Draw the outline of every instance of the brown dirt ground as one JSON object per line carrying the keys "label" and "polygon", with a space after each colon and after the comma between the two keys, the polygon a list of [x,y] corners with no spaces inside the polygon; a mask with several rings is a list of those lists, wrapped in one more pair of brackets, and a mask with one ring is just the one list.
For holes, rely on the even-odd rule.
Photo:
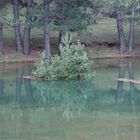
{"label": "brown dirt ground", "polygon": [[4,47],[4,55],[0,56],[0,62],[18,62],[16,61],[23,62],[27,62],[25,61],[31,62],[36,61],[39,57],[38,52],[42,50],[40,49],[33,49],[31,50],[31,54],[29,55],[25,55],[21,52],[16,52],[14,47],[9,45],[5,46]]}
{"label": "brown dirt ground", "polygon": [[[121,55],[119,54],[118,45],[116,42],[112,43],[105,42],[101,43],[96,42],[92,42],[92,45],[86,44],[85,43],[88,53],[89,57],[92,58],[102,59],[107,58],[107,59],[118,58],[127,58],[136,57],[140,57],[140,49],[139,44],[135,44],[136,47],[135,48],[134,52],[131,54],[125,54]],[[0,56],[0,64],[1,62],[5,63],[22,62],[32,62],[36,61],[39,57],[38,52],[42,51],[43,49],[40,47],[36,48],[32,48],[31,53],[30,55],[24,55],[21,53],[15,51],[15,47],[11,45],[6,45],[5,47],[4,45],[5,54],[2,56]]]}

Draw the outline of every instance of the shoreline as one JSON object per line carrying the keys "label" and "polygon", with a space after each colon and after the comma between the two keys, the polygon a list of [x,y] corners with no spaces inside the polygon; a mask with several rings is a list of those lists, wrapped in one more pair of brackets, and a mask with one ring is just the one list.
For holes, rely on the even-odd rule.
{"label": "shoreline", "polygon": [[33,63],[38,60],[19,60],[11,61],[7,60],[9,61],[1,61],[0,64],[16,64],[20,63],[18,64],[22,63],[21,64],[29,63]]}
{"label": "shoreline", "polygon": [[[112,56],[104,56],[98,57],[99,56],[92,57],[90,57],[88,58],[98,60],[103,59],[129,59],[140,58],[140,55],[116,55]],[[11,60],[0,61],[0,64],[13,64],[20,63],[18,64],[23,63],[33,63],[39,59],[37,58],[33,58],[35,59],[19,60],[21,59],[17,60],[13,60],[9,61]]]}
{"label": "shoreline", "polygon": [[108,56],[110,55],[106,56],[101,56],[97,57],[99,56],[92,58],[95,59],[129,59],[140,58],[140,55],[116,55],[110,56],[112,55]]}

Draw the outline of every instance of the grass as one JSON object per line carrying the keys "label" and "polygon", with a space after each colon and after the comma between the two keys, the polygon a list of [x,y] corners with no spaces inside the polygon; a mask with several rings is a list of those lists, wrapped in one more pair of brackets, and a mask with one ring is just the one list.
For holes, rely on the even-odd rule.
{"label": "grass", "polygon": [[98,42],[111,42],[118,41],[117,36],[116,24],[114,19],[104,19],[100,21],[96,24],[89,27],[87,32],[89,32],[90,37],[89,37],[88,36],[84,38],[87,40],[89,39],[87,38],[89,38],[93,41]]}
{"label": "grass", "polygon": [[[87,45],[87,50],[89,57],[93,58],[98,57],[109,56],[113,56],[117,54],[119,54],[119,48],[118,44],[112,45],[114,46],[109,46],[103,43],[117,43],[118,41],[117,31],[116,26],[116,20],[114,19],[106,18],[108,19],[103,19],[99,21],[98,20],[98,24],[93,25],[89,27],[88,28],[86,32],[79,35],[73,33],[74,39],[73,41],[75,42],[77,38],[80,38],[81,41],[86,43]],[[44,44],[43,30],[34,28],[32,31],[31,36],[31,48],[35,50],[37,50],[41,48],[43,48]],[[8,47],[14,48],[15,44],[14,33],[14,29],[12,28],[7,28],[5,29],[4,30],[4,42],[5,46],[10,46]],[[137,55],[140,55],[140,48],[139,46],[140,42],[139,38],[140,30],[140,25],[137,25],[135,31],[134,41],[135,45],[134,53],[137,53]],[[58,39],[58,33],[56,32],[51,32],[51,50],[53,54],[57,53]],[[126,40],[128,40],[129,24],[125,22],[125,26]],[[15,56],[11,59],[14,61],[20,59],[20,57]],[[9,59],[6,59],[0,58],[0,61],[9,61]],[[8,51],[10,50],[6,50],[6,53],[12,53]],[[22,29],[23,31],[23,26]]]}
{"label": "grass", "polygon": [[[92,41],[99,42],[118,42],[118,37],[116,23],[116,19],[110,18],[106,18],[108,19],[103,19],[99,21],[98,22],[98,23],[89,27],[88,28],[87,32],[91,33],[89,34],[90,36],[83,37],[87,40],[91,39]],[[140,29],[140,25],[137,24],[135,29],[135,33],[134,42],[140,43],[139,37]],[[125,23],[124,24],[124,28],[126,37],[126,41],[128,40],[129,26],[130,26],[128,22],[127,22]]]}
{"label": "grass", "polygon": [[[90,48],[88,50],[89,56],[93,57],[93,56],[97,57],[96,56],[100,57],[105,56],[119,54],[119,50],[118,37],[116,25],[116,20],[114,19],[106,18],[108,19],[103,19],[98,22],[98,24],[93,25],[89,27],[87,31],[89,34],[83,36],[82,39],[89,44]],[[140,36],[139,38],[140,30],[140,25],[136,25],[134,37],[134,53],[137,53],[135,54],[140,55]],[[126,42],[128,42],[129,28],[129,24],[128,22],[124,24],[125,34],[126,38]],[[109,47],[103,44],[108,42],[109,43],[115,43],[115,45]],[[95,42],[98,42],[103,45],[100,45],[96,44]]]}
{"label": "grass", "polygon": [[31,61],[29,62],[34,62],[34,60],[31,60],[24,57],[20,57],[16,56],[18,57],[8,58],[0,58],[0,63],[8,63],[9,61],[9,63],[22,62]]}

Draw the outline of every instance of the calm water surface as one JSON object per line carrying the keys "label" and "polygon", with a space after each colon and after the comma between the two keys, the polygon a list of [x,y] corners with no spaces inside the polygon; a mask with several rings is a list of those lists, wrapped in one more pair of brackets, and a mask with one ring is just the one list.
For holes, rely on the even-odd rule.
{"label": "calm water surface", "polygon": [[116,81],[115,78],[120,77],[125,78],[136,79],[140,78],[140,60],[118,60],[113,61],[109,60],[103,61],[96,61],[93,68],[96,72],[96,76],[94,80],[86,81],[34,81],[26,80],[22,78],[25,75],[30,75],[34,64],[17,64],[11,65],[1,64],[0,67],[0,140],[140,140],[140,85],[130,84]]}

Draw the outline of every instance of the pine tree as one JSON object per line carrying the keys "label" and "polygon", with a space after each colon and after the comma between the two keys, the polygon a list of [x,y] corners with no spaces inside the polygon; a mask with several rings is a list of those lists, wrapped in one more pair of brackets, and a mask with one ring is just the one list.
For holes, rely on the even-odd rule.
{"label": "pine tree", "polygon": [[62,35],[67,31],[74,32],[78,32],[84,30],[90,25],[91,19],[90,15],[88,14],[87,9],[88,7],[92,6],[92,3],[88,0],[84,1],[86,0],[54,0],[54,5],[55,5],[52,9],[53,13],[52,14],[52,20],[51,24],[56,27],[55,30],[56,28],[59,32],[59,34],[58,47],[61,42]]}
{"label": "pine tree", "polygon": [[15,32],[16,46],[16,50],[20,52],[22,51],[22,41],[20,29],[19,13],[19,1],[17,0],[12,0],[13,8],[14,17],[15,23]]}
{"label": "pine tree", "polygon": [[33,2],[33,0],[27,0],[26,11],[26,18],[24,30],[23,41],[23,47],[24,53],[25,55],[29,55],[30,53],[30,39],[31,27],[30,22],[31,24],[32,15],[31,11]]}

